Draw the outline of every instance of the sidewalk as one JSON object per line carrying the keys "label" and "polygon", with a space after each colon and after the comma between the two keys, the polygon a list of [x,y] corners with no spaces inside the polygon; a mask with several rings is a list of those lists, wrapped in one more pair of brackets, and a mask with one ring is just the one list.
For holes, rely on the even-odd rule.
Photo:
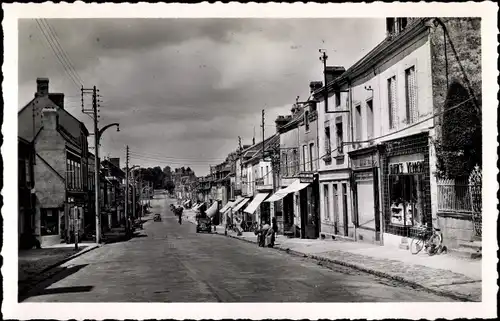
{"label": "sidewalk", "polygon": [[57,244],[47,247],[41,249],[21,250],[18,253],[18,280],[19,292],[23,292],[44,279],[52,275],[51,270],[60,265],[74,258],[90,251],[98,247],[98,245],[94,243],[80,243],[78,250],[75,251],[74,244]]}
{"label": "sidewalk", "polygon": [[[481,301],[482,293],[481,261],[462,260],[446,254],[430,256],[424,253],[413,255],[408,251],[370,244],[344,241],[299,239],[286,237],[278,235],[276,241],[275,248],[291,254],[314,259],[320,262],[339,264],[380,276],[400,281],[416,287],[423,288],[434,293],[456,299],[467,301]],[[228,237],[234,238],[253,243],[257,243],[257,238],[253,232],[244,232],[240,237],[233,231],[228,231]],[[218,226],[215,233],[224,235],[224,226]]]}

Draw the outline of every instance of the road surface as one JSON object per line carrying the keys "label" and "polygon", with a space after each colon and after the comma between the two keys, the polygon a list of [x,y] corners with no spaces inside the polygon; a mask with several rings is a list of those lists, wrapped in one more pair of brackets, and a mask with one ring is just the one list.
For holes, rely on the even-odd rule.
{"label": "road surface", "polygon": [[391,281],[339,266],[332,269],[320,266],[307,259],[296,257],[274,249],[260,248],[255,245],[219,235],[195,233],[195,226],[185,220],[181,226],[169,209],[171,200],[157,194],[152,202],[152,213],[161,213],[162,222],[149,221],[144,225],[143,236],[124,242],[105,245],[66,263],[66,269],[34,288],[24,302],[433,302],[450,300]]}

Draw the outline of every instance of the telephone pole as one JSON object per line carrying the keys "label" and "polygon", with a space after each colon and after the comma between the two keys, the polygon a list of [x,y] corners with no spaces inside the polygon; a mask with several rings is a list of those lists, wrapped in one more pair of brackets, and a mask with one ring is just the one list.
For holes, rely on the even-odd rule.
{"label": "telephone pole", "polygon": [[265,142],[264,144],[265,136],[265,111],[263,108],[262,113],[262,126],[261,124],[262,130],[262,157],[264,161],[265,153]]}
{"label": "telephone pole", "polygon": [[[93,119],[94,127],[94,133],[95,159],[94,163],[95,179],[95,184],[94,188],[95,192],[95,202],[96,224],[96,243],[100,243],[101,232],[100,219],[100,209],[99,198],[100,184],[99,177],[100,179],[99,171],[100,167],[99,160],[99,143],[100,133],[98,127],[98,117],[99,119],[98,110],[98,89],[94,85],[92,89],[86,89],[82,86],[81,90],[82,104],[82,113],[90,114]],[[92,109],[85,109],[83,102],[83,95],[86,93],[92,93]]]}
{"label": "telephone pole", "polygon": [[326,54],[326,50],[324,49],[319,49],[319,52],[323,54],[322,55],[319,59],[323,62],[323,66],[324,70],[323,69],[324,75],[324,90],[325,88],[324,94],[325,108],[325,112],[328,112],[328,93],[327,74],[327,70],[326,66],[328,57]]}
{"label": "telephone pole", "polygon": [[129,188],[129,147],[127,144],[126,149],[126,179],[125,208],[125,216],[126,224],[125,224],[128,234],[129,224],[129,217],[128,208]]}

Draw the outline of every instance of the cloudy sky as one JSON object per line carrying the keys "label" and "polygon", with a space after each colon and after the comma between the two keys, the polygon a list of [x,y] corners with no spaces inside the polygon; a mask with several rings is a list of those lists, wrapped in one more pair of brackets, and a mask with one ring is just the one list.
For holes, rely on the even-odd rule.
{"label": "cloudy sky", "polygon": [[[119,121],[121,132],[110,129],[102,138],[101,156],[120,157],[124,163],[125,146],[129,145],[132,155],[130,163],[145,166],[191,166],[199,176],[208,173],[210,164],[220,163],[228,153],[237,148],[240,135],[244,144],[251,142],[255,128],[257,142],[261,140],[261,109],[266,111],[266,137],[275,131],[274,121],[277,115],[288,114],[296,96],[307,98],[309,82],[323,79],[318,49],[325,48],[329,57],[328,64],[349,67],[382,40],[385,34],[384,19],[49,19],[40,21],[30,20],[19,20],[19,109],[31,100],[35,91],[37,77],[49,77],[50,92],[64,92],[66,96],[66,109],[85,123],[92,133],[93,127],[91,119],[80,111],[80,78],[86,88],[97,86],[102,96],[100,125]],[[69,67],[63,67],[59,59],[65,61],[59,48],[63,49],[77,75],[76,84],[71,80]],[[93,146],[92,135],[88,145]],[[86,103],[91,103],[88,95]]]}

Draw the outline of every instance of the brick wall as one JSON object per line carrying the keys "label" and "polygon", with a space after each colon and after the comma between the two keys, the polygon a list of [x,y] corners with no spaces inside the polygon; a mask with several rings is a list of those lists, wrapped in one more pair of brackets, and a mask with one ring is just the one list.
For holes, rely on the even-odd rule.
{"label": "brick wall", "polygon": [[381,154],[382,164],[382,197],[383,203],[382,210],[382,214],[384,218],[384,232],[404,236],[412,236],[412,232],[410,228],[406,228],[397,226],[392,226],[390,223],[390,204],[389,181],[389,173],[388,158],[395,156],[416,154],[418,153],[424,155],[424,182],[423,186],[424,204],[424,212],[423,214],[425,222],[432,222],[431,196],[430,183],[429,152],[428,135],[429,134],[425,133],[406,137],[401,139],[386,142],[385,151]]}

